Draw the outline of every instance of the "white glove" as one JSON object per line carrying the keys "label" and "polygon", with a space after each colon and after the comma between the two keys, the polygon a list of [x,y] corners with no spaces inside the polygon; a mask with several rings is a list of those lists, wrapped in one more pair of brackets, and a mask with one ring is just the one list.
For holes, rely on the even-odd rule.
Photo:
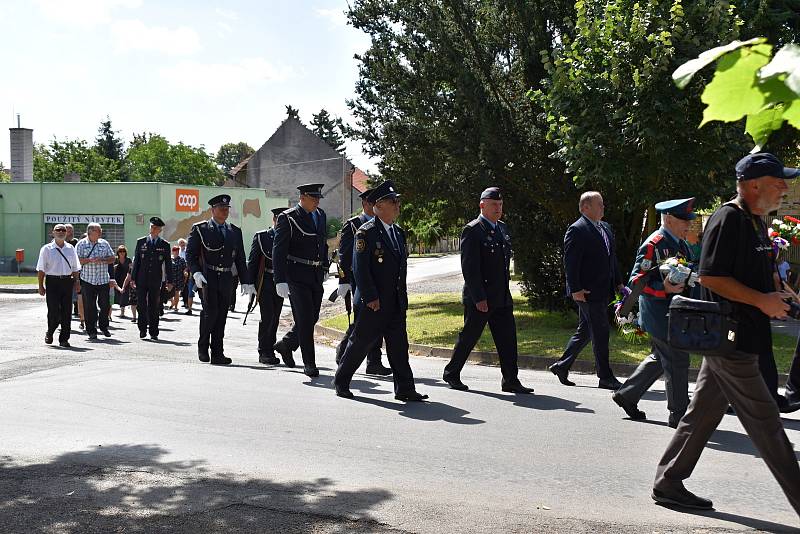
{"label": "white glove", "polygon": [[241,284],[241,294],[244,295],[254,295],[256,292],[255,286],[252,284]]}
{"label": "white glove", "polygon": [[338,296],[341,297],[345,297],[351,290],[351,285],[346,283],[342,283],[344,284],[339,284],[338,289]]}
{"label": "white glove", "polygon": [[203,287],[207,282],[206,278],[205,278],[201,272],[196,272],[193,274],[193,278],[198,289],[202,289]]}
{"label": "white glove", "polygon": [[288,283],[277,283],[276,286],[276,292],[278,296],[285,299],[289,296],[289,290]]}

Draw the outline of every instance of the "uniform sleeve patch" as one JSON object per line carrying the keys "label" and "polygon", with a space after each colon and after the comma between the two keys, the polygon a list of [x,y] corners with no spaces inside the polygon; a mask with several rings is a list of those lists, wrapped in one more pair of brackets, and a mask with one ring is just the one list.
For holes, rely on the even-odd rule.
{"label": "uniform sleeve patch", "polygon": [[360,253],[365,251],[366,249],[366,241],[363,239],[357,239],[356,244],[356,251]]}

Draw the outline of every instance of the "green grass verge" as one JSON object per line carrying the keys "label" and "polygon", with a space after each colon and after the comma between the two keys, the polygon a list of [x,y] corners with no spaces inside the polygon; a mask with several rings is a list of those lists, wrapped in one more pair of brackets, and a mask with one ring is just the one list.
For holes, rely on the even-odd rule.
{"label": "green grass verge", "polygon": [[[458,293],[443,293],[428,295],[411,295],[407,319],[409,342],[451,349],[463,325],[463,306]],[[519,353],[554,358],[560,357],[567,342],[574,332],[577,325],[577,317],[573,314],[556,313],[530,309],[520,295],[514,296]],[[619,335],[616,329],[612,329],[610,341],[611,362],[636,364],[649,354],[649,342],[632,342]],[[782,334],[774,334],[773,339],[776,361],[780,372],[787,372],[793,356],[796,342],[794,337]],[[495,351],[495,346],[487,326],[476,348],[480,351]],[[322,325],[342,330],[347,329],[347,316],[343,314],[323,321]],[[584,360],[593,360],[591,348],[587,346],[578,357]],[[692,356],[692,367],[698,367],[702,357]]]}
{"label": "green grass verge", "polygon": [[38,284],[37,276],[28,274],[29,275],[23,274],[22,276],[10,275],[7,276],[5,275],[0,276],[0,285],[32,284]]}

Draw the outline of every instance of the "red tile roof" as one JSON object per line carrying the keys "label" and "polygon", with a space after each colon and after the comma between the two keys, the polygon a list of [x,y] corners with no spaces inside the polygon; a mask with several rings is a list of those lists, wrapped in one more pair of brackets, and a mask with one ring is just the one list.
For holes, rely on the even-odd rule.
{"label": "red tile roof", "polygon": [[369,178],[367,174],[357,167],[356,166],[352,178],[352,186],[361,193],[365,191],[369,188],[368,182]]}

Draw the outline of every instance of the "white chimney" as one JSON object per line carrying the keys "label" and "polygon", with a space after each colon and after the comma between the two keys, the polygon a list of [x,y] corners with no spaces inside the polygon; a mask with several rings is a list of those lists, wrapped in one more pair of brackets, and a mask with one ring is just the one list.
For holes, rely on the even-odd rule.
{"label": "white chimney", "polygon": [[33,182],[33,152],[32,129],[20,128],[20,117],[17,113],[17,128],[10,128],[11,182]]}

